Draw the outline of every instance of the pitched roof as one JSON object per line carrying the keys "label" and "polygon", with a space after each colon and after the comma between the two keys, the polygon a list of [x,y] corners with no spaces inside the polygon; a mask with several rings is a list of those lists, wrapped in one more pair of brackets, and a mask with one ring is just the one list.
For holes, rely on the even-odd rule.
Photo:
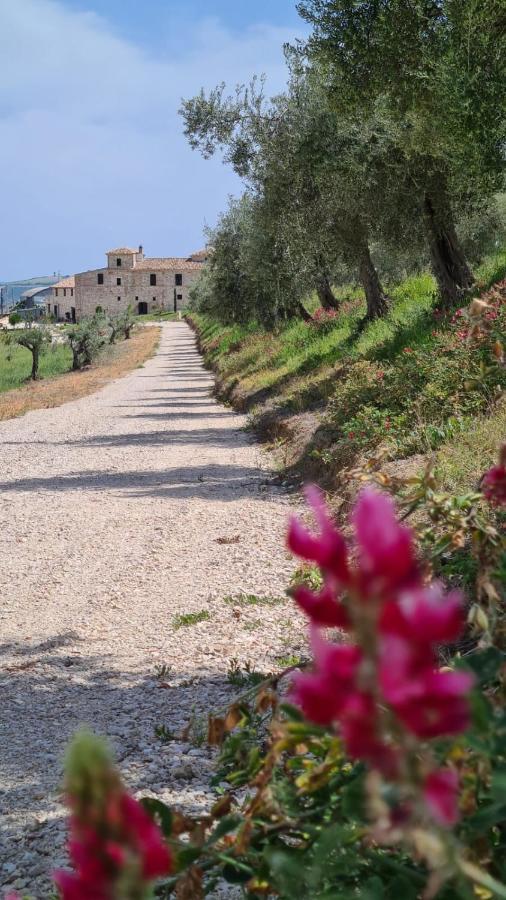
{"label": "pitched roof", "polygon": [[130,248],[122,247],[124,248],[118,248],[111,250],[107,251],[106,255],[136,254],[140,251],[139,250]]}
{"label": "pitched roof", "polygon": [[189,261],[198,262],[203,262],[209,257],[212,249],[207,247],[191,254],[188,258]]}
{"label": "pitched roof", "polygon": [[71,276],[61,280],[52,286],[54,288],[71,288],[75,287],[75,276]]}
{"label": "pitched roof", "polygon": [[200,271],[202,267],[202,262],[190,260],[186,258],[145,258],[136,263],[135,270],[143,270],[158,271],[163,270],[168,271],[172,270],[177,271]]}

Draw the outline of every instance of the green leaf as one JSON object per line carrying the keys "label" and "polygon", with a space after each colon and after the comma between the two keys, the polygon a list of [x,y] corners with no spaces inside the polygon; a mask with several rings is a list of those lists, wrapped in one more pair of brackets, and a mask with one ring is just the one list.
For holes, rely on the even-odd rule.
{"label": "green leaf", "polygon": [[211,846],[226,835],[232,832],[240,825],[242,820],[240,816],[236,815],[228,815],[223,818],[212,833],[206,843],[206,846]]}
{"label": "green leaf", "polygon": [[284,714],[290,721],[299,722],[305,722],[304,717],[299,709],[289,704],[280,704],[280,709]]}
{"label": "green leaf", "polygon": [[158,823],[165,837],[170,837],[172,832],[173,818],[171,809],[161,801],[153,798],[142,798],[140,802],[153,820]]}
{"label": "green leaf", "polygon": [[346,817],[360,821],[363,821],[365,817],[365,801],[364,776],[362,772],[349,784],[342,790],[342,807],[343,813]]}
{"label": "green leaf", "polygon": [[473,653],[466,657],[466,667],[471,669],[476,676],[480,685],[484,685],[494,681],[497,677],[500,668],[505,656],[502,652],[492,646],[485,650]]}
{"label": "green leaf", "polygon": [[467,820],[466,824],[470,829],[481,832],[487,830],[500,822],[506,821],[506,804],[501,803],[491,803],[483,807]]}
{"label": "green leaf", "polygon": [[177,858],[178,867],[181,871],[192,865],[201,855],[201,848],[190,846],[191,847],[186,847],[179,851]]}
{"label": "green leaf", "polygon": [[222,870],[222,878],[230,884],[244,884],[251,880],[254,874],[253,869],[247,870],[244,868],[239,868],[230,863],[226,863]]}

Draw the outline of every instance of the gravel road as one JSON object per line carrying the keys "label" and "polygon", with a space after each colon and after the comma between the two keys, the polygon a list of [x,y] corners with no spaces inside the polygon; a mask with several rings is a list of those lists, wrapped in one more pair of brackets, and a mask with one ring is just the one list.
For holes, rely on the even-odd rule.
{"label": "gravel road", "polygon": [[[205,809],[212,797],[207,778],[213,762],[202,738],[201,716],[227,702],[233,691],[225,677],[232,657],[269,672],[302,641],[301,623],[288,599],[275,604],[245,604],[229,598],[251,593],[261,597],[282,597],[293,566],[282,545],[289,505],[287,495],[274,484],[267,457],[244,429],[245,419],[217,403],[211,396],[212,376],[204,370],[192,334],[184,322],[163,325],[160,349],[144,366],[95,394],[52,410],[40,410],[0,424],[1,575],[0,636],[0,888],[27,888],[34,897],[48,897],[50,869],[65,864],[64,811],[59,801],[64,743],[83,724],[110,738],[127,783],[139,795],[158,796],[191,812]],[[178,737],[191,717],[195,722],[191,739],[162,743],[153,730],[161,724]],[[209,619],[177,628],[176,616],[207,612]],[[158,666],[171,667],[162,678],[157,675]]]}

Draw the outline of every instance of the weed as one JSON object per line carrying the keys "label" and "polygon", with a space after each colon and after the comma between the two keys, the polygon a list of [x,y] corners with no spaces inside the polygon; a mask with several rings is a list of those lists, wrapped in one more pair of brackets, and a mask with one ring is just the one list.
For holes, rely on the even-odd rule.
{"label": "weed", "polygon": [[297,667],[303,664],[304,661],[302,657],[298,655],[288,655],[276,657],[276,662],[280,667],[284,669],[293,667]]}
{"label": "weed", "polygon": [[172,624],[175,629],[179,629],[183,627],[189,627],[210,619],[210,613],[205,610],[199,612],[183,614],[179,614],[172,619]]}
{"label": "weed", "polygon": [[174,674],[174,670],[173,666],[165,664],[157,664],[155,667],[155,674],[158,679],[163,679],[170,678]]}
{"label": "weed", "polygon": [[241,688],[247,686],[252,686],[260,683],[269,676],[253,669],[252,665],[248,660],[242,668],[237,658],[232,658],[229,663],[229,667],[227,673],[227,682],[232,686]]}
{"label": "weed", "polygon": [[176,740],[176,736],[164,725],[160,725],[155,727],[154,731],[156,736],[162,743],[166,744]]}
{"label": "weed", "polygon": [[229,605],[244,607],[253,606],[275,606],[285,602],[286,598],[282,597],[277,597],[267,596],[263,597],[252,594],[240,594],[238,595],[229,595],[224,598],[223,602]]}

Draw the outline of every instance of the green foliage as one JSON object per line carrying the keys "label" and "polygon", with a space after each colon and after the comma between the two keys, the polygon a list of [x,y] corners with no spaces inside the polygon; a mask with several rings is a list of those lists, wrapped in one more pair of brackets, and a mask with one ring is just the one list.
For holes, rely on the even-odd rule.
{"label": "green foliage", "polygon": [[4,342],[10,345],[15,344],[28,350],[31,355],[31,367],[30,378],[35,381],[39,376],[39,368],[41,356],[52,341],[52,335],[50,329],[43,325],[30,324],[24,328],[14,328],[11,330],[5,330],[2,335]]}
{"label": "green foliage", "polygon": [[[19,387],[29,379],[32,366],[32,356],[29,350],[20,345],[2,340],[0,344],[0,392],[11,390]],[[71,353],[69,347],[64,344],[56,342],[47,347],[40,357],[38,372],[39,377],[43,379],[54,377],[68,371],[71,366]]]}
{"label": "green foliage", "polygon": [[175,629],[192,626],[208,620],[210,619],[210,613],[205,610],[197,612],[184,614],[179,614],[172,619],[172,624]]}
{"label": "green foliage", "polygon": [[109,339],[108,319],[98,307],[94,317],[84,319],[76,325],[67,328],[67,339],[73,355],[73,369],[78,370],[92,363],[98,356]]}

